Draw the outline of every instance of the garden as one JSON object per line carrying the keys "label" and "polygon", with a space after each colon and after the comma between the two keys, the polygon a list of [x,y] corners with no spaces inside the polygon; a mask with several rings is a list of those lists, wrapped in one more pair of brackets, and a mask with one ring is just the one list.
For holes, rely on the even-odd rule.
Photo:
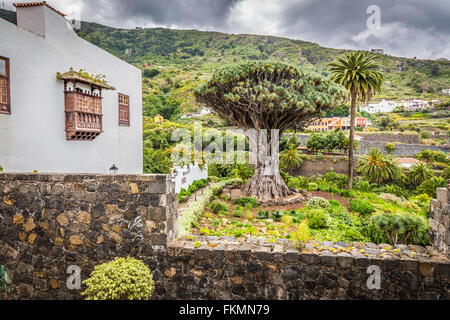
{"label": "garden", "polygon": [[[354,180],[352,190],[347,189],[348,176],[330,171],[324,175],[316,175],[310,178],[300,176],[294,177],[285,172],[288,161],[281,161],[280,169],[284,181],[291,191],[306,190],[307,198],[304,202],[281,206],[263,204],[257,197],[247,197],[240,189],[252,175],[253,170],[249,166],[241,164],[213,164],[209,166],[210,180],[217,181],[212,184],[214,191],[196,207],[196,213],[185,227],[182,235],[197,236],[232,236],[240,239],[259,237],[264,237],[275,243],[278,239],[289,239],[296,245],[302,247],[308,240],[329,241],[388,243],[392,245],[402,244],[429,245],[428,220],[429,200],[436,196],[436,188],[445,187],[449,169],[440,172],[440,176],[432,169],[434,163],[448,168],[449,161],[444,153],[426,150],[416,156],[424,162],[413,165],[410,169],[402,168],[392,156],[373,149],[369,154],[360,158],[358,162],[357,176]],[[281,147],[287,150],[294,139],[282,140]]]}

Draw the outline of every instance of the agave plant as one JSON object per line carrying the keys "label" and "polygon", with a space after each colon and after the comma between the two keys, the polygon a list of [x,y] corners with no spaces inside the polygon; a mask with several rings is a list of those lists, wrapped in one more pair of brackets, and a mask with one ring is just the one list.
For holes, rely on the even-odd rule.
{"label": "agave plant", "polygon": [[409,177],[411,182],[416,186],[418,186],[424,182],[426,180],[434,176],[432,171],[427,164],[423,163],[417,163],[412,166],[408,173],[408,177]]}
{"label": "agave plant", "polygon": [[358,172],[371,182],[381,184],[389,182],[393,182],[397,181],[401,178],[403,173],[401,168],[398,162],[391,156],[382,154],[377,148],[372,148],[369,153],[361,158],[358,163]]}

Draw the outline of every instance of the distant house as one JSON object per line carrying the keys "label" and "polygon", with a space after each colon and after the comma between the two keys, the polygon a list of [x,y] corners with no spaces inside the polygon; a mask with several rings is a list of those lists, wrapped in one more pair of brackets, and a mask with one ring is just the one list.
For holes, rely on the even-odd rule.
{"label": "distant house", "polygon": [[114,163],[120,173],[143,173],[142,138],[142,82],[140,70],[77,36],[69,22],[64,18],[64,14],[44,2],[16,3],[17,25],[0,18],[0,165],[8,172],[31,172],[35,170],[43,172],[94,173],[108,173]]}
{"label": "distant house", "polygon": [[154,117],[154,122],[158,124],[161,124],[162,123],[164,119],[163,116],[162,116],[159,114]]}
{"label": "distant house", "polygon": [[368,104],[367,106],[359,108],[362,112],[363,111],[370,113],[368,114],[381,113],[388,113],[393,111],[397,106],[396,102],[385,100],[383,99],[381,102]]}
{"label": "distant house", "polygon": [[439,103],[439,101],[437,100],[433,100],[429,101],[418,99],[414,99],[410,100],[402,100],[398,102],[398,106],[403,108],[407,111],[417,111],[424,110],[429,108],[433,105]]}
{"label": "distant house", "polygon": [[450,95],[450,88],[446,89],[443,89],[442,92],[443,95]]}
{"label": "distant house", "polygon": [[384,54],[384,50],[382,49],[372,49],[371,52],[377,54]]}
{"label": "distant house", "polygon": [[[334,118],[322,118],[315,121],[309,126],[307,128],[308,130],[317,131],[332,131],[336,129],[346,130],[350,130],[350,117],[336,117]],[[360,127],[364,128],[368,126],[367,118],[357,117],[355,119],[355,127]]]}

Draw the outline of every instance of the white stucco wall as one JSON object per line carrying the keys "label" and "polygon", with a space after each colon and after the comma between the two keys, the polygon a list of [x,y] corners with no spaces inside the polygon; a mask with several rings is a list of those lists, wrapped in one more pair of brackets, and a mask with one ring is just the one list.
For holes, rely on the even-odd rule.
{"label": "white stucco wall", "polygon": [[[45,33],[44,37],[20,28],[0,18],[0,55],[10,59],[11,115],[0,114],[0,164],[6,172],[30,172],[34,170],[41,172],[94,173],[107,173],[113,163],[119,168],[119,173],[142,173],[142,79],[140,70],[78,37],[64,18],[46,7],[38,7],[45,12]],[[111,85],[115,87],[116,91],[103,91],[103,132],[94,141],[66,141],[63,82],[56,79],[56,72],[67,72],[71,66],[76,70],[83,69],[92,74],[104,74]],[[118,93],[130,95],[130,127],[118,126]]]}
{"label": "white stucco wall", "polygon": [[175,193],[179,193],[181,190],[181,188],[187,189],[194,181],[208,178],[208,170],[206,165],[202,170],[197,164],[190,164],[188,170],[187,166],[182,167],[176,166],[172,169],[177,171],[177,175],[172,178],[175,183]]}

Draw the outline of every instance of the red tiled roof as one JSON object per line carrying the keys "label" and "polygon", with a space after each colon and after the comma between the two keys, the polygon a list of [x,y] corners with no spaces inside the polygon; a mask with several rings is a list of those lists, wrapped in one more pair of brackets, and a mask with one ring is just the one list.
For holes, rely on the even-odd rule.
{"label": "red tiled roof", "polygon": [[47,5],[46,1],[41,1],[43,2],[29,2],[17,3],[13,3],[13,4],[16,8],[23,7],[30,7],[41,6],[45,6],[57,13],[64,17],[65,16],[66,16],[65,14],[57,10],[48,4]]}

